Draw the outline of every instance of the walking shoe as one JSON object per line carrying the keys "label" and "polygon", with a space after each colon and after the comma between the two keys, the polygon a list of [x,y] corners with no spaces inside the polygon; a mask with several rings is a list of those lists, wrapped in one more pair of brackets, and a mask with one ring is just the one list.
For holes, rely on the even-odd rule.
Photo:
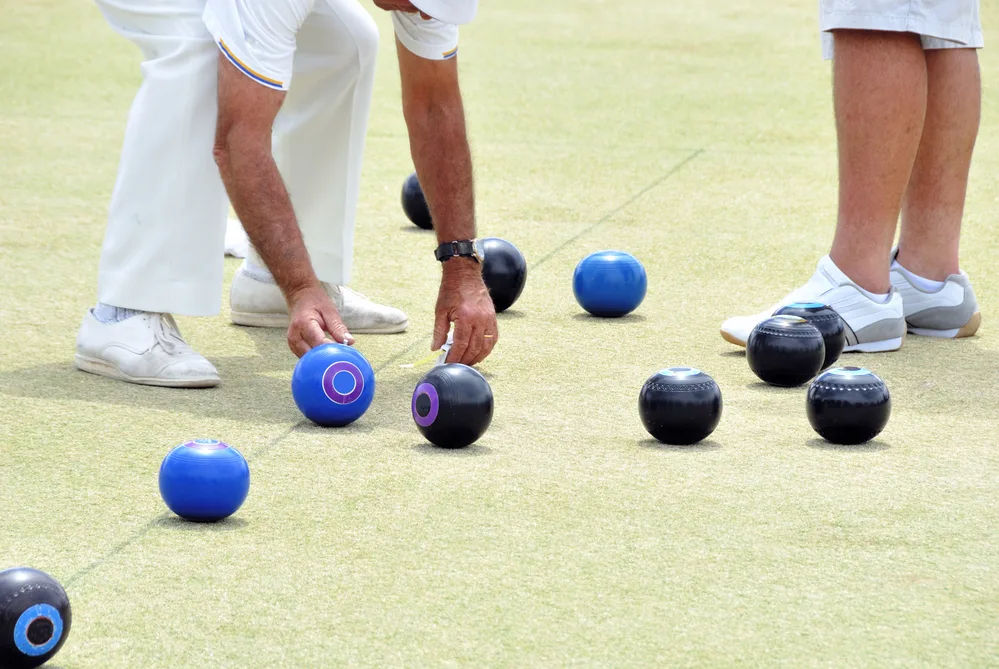
{"label": "walking shoe", "polygon": [[[908,271],[896,264],[890,274],[892,285],[903,298],[904,314],[909,333],[918,335],[947,338],[960,338],[973,336],[980,327],[981,317],[975,294],[967,274],[962,271],[948,277],[937,290],[927,291],[914,284]],[[897,253],[896,249],[892,255],[893,262]]]}
{"label": "walking shoe", "polygon": [[721,325],[721,335],[728,342],[745,347],[749,335],[757,324],[768,318],[779,308],[794,302],[819,302],[828,305],[838,312],[845,322],[847,343],[844,351],[876,352],[897,350],[901,345],[906,330],[902,296],[894,290],[886,303],[880,303],[870,298],[866,292],[850,280],[835,264],[828,255],[819,261],[815,274],[805,285],[791,292],[779,303],[770,309],[755,315],[729,318]]}
{"label": "walking shoe", "polygon": [[143,312],[117,322],[101,323],[89,309],[77,334],[76,367],[83,371],[136,384],[183,388],[213,387],[220,383],[218,372],[209,361],[189,347],[182,337],[173,318],[168,314]]}
{"label": "walking shoe", "polygon": [[[276,284],[258,279],[245,272],[245,265],[236,272],[230,290],[231,319],[234,324],[257,327],[287,328],[289,324],[287,304],[283,295]],[[397,309],[377,304],[361,294],[346,287],[322,283],[323,287],[334,302],[345,325],[351,334],[390,334],[404,332],[408,326],[407,314]]]}

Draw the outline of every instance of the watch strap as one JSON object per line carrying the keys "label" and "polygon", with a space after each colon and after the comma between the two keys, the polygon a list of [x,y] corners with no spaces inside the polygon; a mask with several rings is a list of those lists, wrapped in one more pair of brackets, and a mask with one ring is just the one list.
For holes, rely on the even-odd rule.
{"label": "watch strap", "polygon": [[435,251],[435,256],[438,261],[444,262],[451,258],[456,256],[465,257],[472,257],[477,259],[477,255],[475,251],[475,244],[474,240],[459,240],[441,244]]}

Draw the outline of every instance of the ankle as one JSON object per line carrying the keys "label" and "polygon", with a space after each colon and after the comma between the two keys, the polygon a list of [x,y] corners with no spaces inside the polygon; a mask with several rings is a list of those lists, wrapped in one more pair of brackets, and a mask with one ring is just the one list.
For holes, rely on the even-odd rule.
{"label": "ankle", "polygon": [[921,278],[933,281],[945,281],[949,276],[960,273],[957,253],[920,253],[909,248],[901,246],[894,261],[909,273]]}
{"label": "ankle", "polygon": [[242,272],[257,281],[272,284],[277,284],[269,270],[264,265],[256,263],[249,256],[245,258],[241,267]]}
{"label": "ankle", "polygon": [[116,306],[104,303],[98,302],[91,312],[96,320],[104,324],[110,324],[117,323],[132,317],[146,312]]}
{"label": "ankle", "polygon": [[884,266],[883,261],[874,262],[865,258],[859,258],[853,255],[838,254],[835,249],[830,254],[831,260],[848,278],[872,297],[883,297],[889,293],[891,289],[890,275],[888,267]]}

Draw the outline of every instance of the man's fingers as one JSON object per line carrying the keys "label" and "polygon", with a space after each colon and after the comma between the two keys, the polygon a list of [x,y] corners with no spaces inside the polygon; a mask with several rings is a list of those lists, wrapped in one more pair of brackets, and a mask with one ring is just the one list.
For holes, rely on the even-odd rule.
{"label": "man's fingers", "polygon": [[309,351],[311,347],[304,339],[302,329],[298,324],[293,322],[290,326],[287,337],[289,347],[294,354],[299,358]]}
{"label": "man's fingers", "polygon": [[448,334],[450,329],[450,323],[447,310],[442,308],[438,308],[435,317],[435,322],[431,347],[431,351],[438,351],[446,343]]}
{"label": "man's fingers", "polygon": [[479,359],[476,363],[480,362],[489,356],[495,346],[498,339],[498,334],[495,328],[495,324],[493,324],[491,330],[488,326],[483,337],[483,345],[479,355]]}
{"label": "man's fingers", "polygon": [[317,346],[327,343],[331,343],[332,340],[328,338],[322,326],[315,320],[309,319],[302,328],[303,338],[308,345],[310,349]]}
{"label": "man's fingers", "polygon": [[354,344],[354,339],[343,322],[338,313],[327,310],[321,313],[324,323],[325,330],[332,336],[335,341],[349,346]]}
{"label": "man's fingers", "polygon": [[469,344],[469,339],[471,332],[471,327],[467,325],[464,319],[460,320],[455,320],[454,327],[453,343],[450,351],[446,359],[446,363],[453,363],[461,361]]}
{"label": "man's fingers", "polygon": [[480,359],[480,353],[482,349],[484,341],[483,336],[485,330],[481,327],[473,327],[469,337],[468,345],[461,361],[464,364],[471,366],[477,363]]}

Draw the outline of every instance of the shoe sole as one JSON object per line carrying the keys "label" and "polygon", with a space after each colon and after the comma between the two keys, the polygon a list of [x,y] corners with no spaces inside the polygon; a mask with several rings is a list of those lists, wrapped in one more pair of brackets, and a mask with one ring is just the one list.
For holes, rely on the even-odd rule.
{"label": "shoe sole", "polygon": [[[871,342],[867,342],[845,347],[843,352],[863,352],[867,353],[882,352],[887,352],[897,350],[901,347],[903,341],[903,337]],[[722,330],[721,335],[724,340],[735,345],[745,348],[746,342],[726,331]]]}
{"label": "shoe sole", "polygon": [[737,346],[745,348],[746,346],[746,342],[733,335],[729,333],[724,330],[720,330],[720,333],[723,339],[728,342]]}
{"label": "shoe sole", "polygon": [[980,327],[981,323],[981,316],[980,312],[975,312],[966,324],[960,328],[945,330],[937,330],[921,328],[909,328],[908,332],[915,335],[940,338],[962,338],[974,336]]}
{"label": "shoe sole", "polygon": [[[231,311],[231,320],[234,324],[242,326],[266,328],[287,328],[289,324],[289,317],[285,314],[242,312]],[[408,330],[408,320],[400,324],[391,325],[378,328],[349,328],[350,334],[397,334]]]}
{"label": "shoe sole", "polygon": [[126,374],[112,364],[106,361],[75,354],[75,364],[78,369],[85,372],[134,384],[160,387],[181,388],[205,388],[218,386],[220,382],[219,377],[208,377],[177,379],[167,379],[147,377],[134,377]]}
{"label": "shoe sole", "polygon": [[904,338],[902,337],[872,342],[859,343],[855,345],[849,345],[844,348],[845,353],[851,352],[870,353],[895,351],[901,348]]}

